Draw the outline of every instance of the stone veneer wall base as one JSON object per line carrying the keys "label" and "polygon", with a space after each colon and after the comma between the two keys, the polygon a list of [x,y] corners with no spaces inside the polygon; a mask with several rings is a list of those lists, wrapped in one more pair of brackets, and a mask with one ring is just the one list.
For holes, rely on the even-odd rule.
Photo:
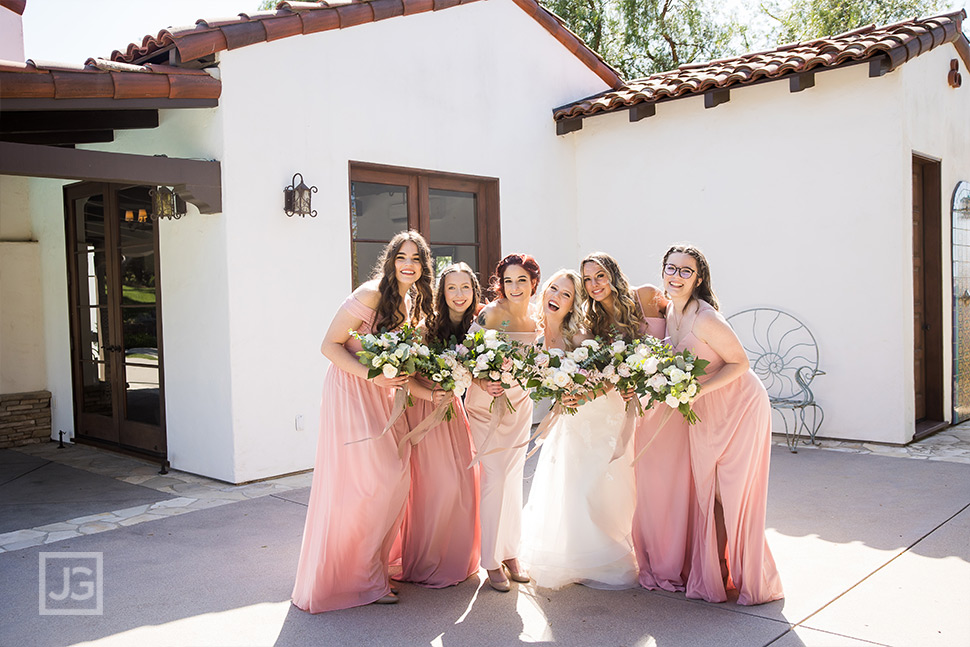
{"label": "stone veneer wall base", "polygon": [[51,393],[45,390],[32,392],[9,394],[0,394],[0,448],[14,447],[43,442],[51,440]]}

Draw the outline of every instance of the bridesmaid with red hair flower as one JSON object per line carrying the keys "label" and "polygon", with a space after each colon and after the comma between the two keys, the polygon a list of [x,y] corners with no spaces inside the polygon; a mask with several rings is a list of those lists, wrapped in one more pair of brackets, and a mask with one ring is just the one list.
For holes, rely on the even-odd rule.
{"label": "bridesmaid with red hair flower", "polygon": [[[511,449],[528,441],[532,423],[533,405],[528,393],[517,384],[505,390],[500,382],[476,380],[466,394],[465,405],[477,451],[481,453],[480,504],[481,534],[481,565],[488,571],[488,582],[493,589],[504,592],[511,591],[509,577],[516,582],[528,582],[529,578],[517,560],[521,535],[525,448]],[[535,259],[527,254],[509,254],[499,262],[491,279],[491,289],[499,297],[484,308],[470,330],[487,329],[497,330],[513,341],[534,345],[538,334],[538,325],[531,307],[531,298],[536,292],[540,278],[540,269]],[[504,403],[493,406],[493,399],[505,394],[515,411],[506,411]],[[490,437],[489,432],[493,416],[502,416]],[[486,454],[495,448],[507,448],[502,451]]]}

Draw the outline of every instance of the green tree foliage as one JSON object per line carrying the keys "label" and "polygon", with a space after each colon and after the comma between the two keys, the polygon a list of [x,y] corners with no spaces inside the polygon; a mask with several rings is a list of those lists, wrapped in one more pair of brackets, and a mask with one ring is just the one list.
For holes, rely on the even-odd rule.
{"label": "green tree foliage", "polygon": [[702,0],[539,0],[544,6],[562,18],[566,25],[627,79],[638,78],[693,62],[714,59],[732,54],[737,37],[744,31],[736,21],[719,16]]}
{"label": "green tree foliage", "polygon": [[843,0],[795,0],[789,6],[781,7],[777,4],[764,4],[761,9],[778,23],[772,35],[775,42],[782,43],[810,40],[842,33],[870,24],[883,25],[914,17],[933,15],[943,10],[946,4],[940,0],[854,0],[850,2]]}

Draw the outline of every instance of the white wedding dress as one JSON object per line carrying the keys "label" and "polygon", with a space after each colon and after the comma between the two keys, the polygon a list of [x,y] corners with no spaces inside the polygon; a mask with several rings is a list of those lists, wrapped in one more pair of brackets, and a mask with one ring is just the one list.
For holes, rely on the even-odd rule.
{"label": "white wedding dress", "polygon": [[636,497],[631,446],[624,456],[610,463],[625,416],[624,402],[616,391],[580,406],[576,415],[561,415],[542,445],[528,501],[523,511],[523,534],[520,555],[537,586],[555,589],[571,583],[581,583],[594,588],[615,589],[636,587],[638,574],[631,534]]}

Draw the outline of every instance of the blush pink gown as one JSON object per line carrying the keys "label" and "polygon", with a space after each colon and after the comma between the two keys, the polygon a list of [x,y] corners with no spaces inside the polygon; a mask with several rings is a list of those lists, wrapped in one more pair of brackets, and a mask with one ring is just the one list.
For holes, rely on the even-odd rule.
{"label": "blush pink gown", "polygon": [[[686,422],[679,412],[673,412],[660,427],[668,407],[656,403],[653,408],[644,412],[635,434],[634,457],[650,442],[644,454],[635,464],[637,500],[633,521],[633,542],[639,570],[639,585],[652,590],[685,591],[690,562],[691,531],[691,513],[694,497],[690,461],[689,442]],[[666,335],[666,319],[659,317],[645,317],[643,332],[662,340]]]}
{"label": "blush pink gown", "polygon": [[[303,539],[292,600],[301,609],[314,613],[368,604],[389,593],[389,554],[400,527],[410,482],[409,451],[399,459],[397,444],[407,430],[403,420],[379,440],[370,440],[348,445],[344,443],[379,435],[390,416],[394,393],[331,365],[324,380],[318,447]],[[363,321],[358,332],[369,333],[376,312],[350,296],[341,307]],[[344,344],[352,354],[361,349],[359,342],[352,338]]]}
{"label": "blush pink gown", "polygon": [[[481,461],[480,494],[481,546],[481,566],[488,570],[498,569],[504,560],[517,557],[520,545],[523,501],[523,476],[527,448],[499,452],[486,456]],[[533,403],[527,391],[516,385],[505,392],[516,412],[507,412],[485,449],[516,446],[529,440],[532,423]],[[473,438],[479,451],[483,449],[493,412],[488,411],[494,398],[474,382],[466,394],[465,405]],[[529,344],[535,343],[538,332],[526,333],[503,332],[511,340]],[[477,324],[473,324],[469,332],[477,330]]]}
{"label": "blush pink gown", "polygon": [[[399,541],[392,553],[392,559],[400,554],[402,572],[394,578],[432,588],[440,588],[460,583],[478,570],[480,553],[479,497],[479,467],[467,468],[473,457],[469,426],[461,398],[454,397],[453,402],[455,413],[451,421],[445,421],[430,430],[420,442],[411,448],[411,487]],[[430,401],[415,399],[414,406],[405,411],[409,427],[414,428],[434,410]]]}
{"label": "blush pink gown", "polygon": [[[724,602],[727,598],[721,572],[715,515],[715,490],[719,489],[727,539],[726,558],[730,579],[739,594],[738,605],[755,605],[783,598],[783,591],[779,575],[765,537],[765,527],[770,456],[771,412],[768,396],[760,381],[750,369],[732,382],[697,399],[694,409],[700,420],[689,429],[690,454],[697,504],[694,514],[694,528],[691,567],[686,590],[687,597],[703,599],[709,602]],[[709,346],[692,333],[696,314],[689,324],[690,330],[682,339],[676,350],[689,349],[700,358],[708,360],[707,376],[715,374],[726,362]],[[705,302],[700,301],[697,313],[713,308]]]}

